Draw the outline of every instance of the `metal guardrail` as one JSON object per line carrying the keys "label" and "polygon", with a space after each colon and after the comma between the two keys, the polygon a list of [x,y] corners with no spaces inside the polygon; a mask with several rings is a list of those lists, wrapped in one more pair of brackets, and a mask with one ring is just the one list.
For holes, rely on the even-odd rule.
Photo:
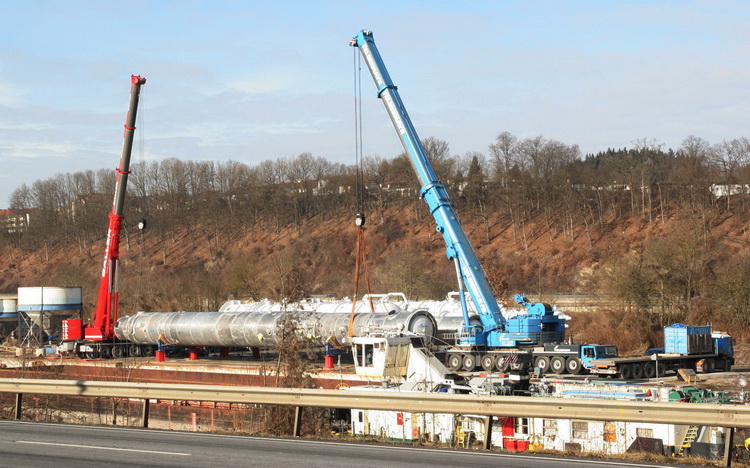
{"label": "metal guardrail", "polygon": [[[637,422],[741,428],[750,428],[750,406],[709,404],[639,402],[625,401],[519,397],[396,392],[343,390],[270,388],[229,386],[57,380],[13,379],[0,379],[0,392],[20,394],[47,394],[77,396],[134,398],[148,400],[183,400],[261,404],[288,405],[298,407],[348,408],[413,412],[418,413],[446,413],[509,417],[536,417],[554,419],[570,419]],[[20,398],[16,410],[20,413]]]}

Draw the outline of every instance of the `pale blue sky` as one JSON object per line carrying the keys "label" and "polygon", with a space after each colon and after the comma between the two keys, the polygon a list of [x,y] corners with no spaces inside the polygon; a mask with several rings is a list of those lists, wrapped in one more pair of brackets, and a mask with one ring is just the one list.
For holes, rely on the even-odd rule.
{"label": "pale blue sky", "polygon": [[[584,153],[631,145],[633,141],[649,137],[676,149],[685,137],[696,134],[712,143],[748,135],[748,103],[750,96],[750,2],[738,1],[434,1],[363,2],[341,1],[82,1],[0,0],[0,208],[6,207],[10,193],[20,185],[61,172],[116,167],[119,156],[131,74],[145,75],[139,124],[135,160],[174,157],[187,160],[235,160],[251,164],[306,152],[348,165],[354,162],[353,49],[346,44],[362,28],[370,29],[421,138],[431,136],[448,141],[453,155],[474,151],[485,152],[500,131],[509,131],[521,138],[540,135],[580,146]],[[364,153],[390,158],[402,151],[368,74],[363,73]]]}

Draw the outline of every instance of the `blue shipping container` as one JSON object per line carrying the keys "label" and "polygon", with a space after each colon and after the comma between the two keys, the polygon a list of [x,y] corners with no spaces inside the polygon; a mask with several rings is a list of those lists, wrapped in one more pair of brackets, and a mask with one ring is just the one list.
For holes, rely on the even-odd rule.
{"label": "blue shipping container", "polygon": [[665,346],[665,353],[686,355],[695,354],[713,353],[713,341],[711,338],[711,326],[699,326],[685,325],[677,323],[664,328]]}

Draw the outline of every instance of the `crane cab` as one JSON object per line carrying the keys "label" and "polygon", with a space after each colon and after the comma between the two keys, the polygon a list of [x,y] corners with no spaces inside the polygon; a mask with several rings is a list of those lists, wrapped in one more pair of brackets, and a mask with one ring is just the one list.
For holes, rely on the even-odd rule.
{"label": "crane cab", "polygon": [[363,377],[378,378],[389,378],[400,377],[406,374],[409,360],[411,342],[411,338],[405,337],[367,336],[369,337],[352,337],[352,349],[355,365],[356,374]]}

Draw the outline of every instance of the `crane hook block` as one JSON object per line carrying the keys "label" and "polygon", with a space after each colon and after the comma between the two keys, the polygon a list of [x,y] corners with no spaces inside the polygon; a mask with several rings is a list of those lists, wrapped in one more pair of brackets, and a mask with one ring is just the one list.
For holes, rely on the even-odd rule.
{"label": "crane hook block", "polygon": [[355,216],[355,222],[356,226],[360,227],[364,227],[365,223],[365,215],[362,213],[357,213]]}

